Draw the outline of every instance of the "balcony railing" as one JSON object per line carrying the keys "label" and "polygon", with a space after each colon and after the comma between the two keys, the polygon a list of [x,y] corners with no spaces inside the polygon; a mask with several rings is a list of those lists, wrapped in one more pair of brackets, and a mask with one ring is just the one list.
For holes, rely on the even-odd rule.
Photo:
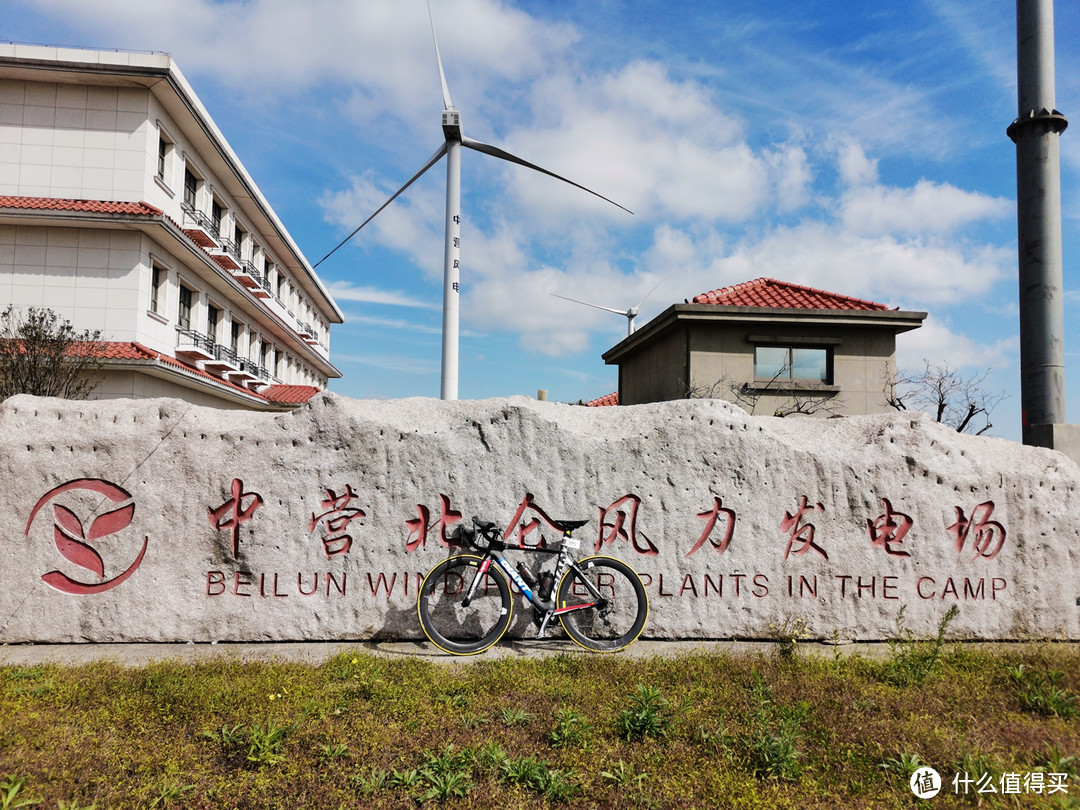
{"label": "balcony railing", "polygon": [[190,329],[179,329],[177,335],[177,341],[176,352],[178,356],[183,355],[200,359],[210,359],[214,357],[214,349],[215,345],[213,339],[209,336]]}
{"label": "balcony railing", "polygon": [[181,228],[197,244],[205,248],[217,248],[217,232],[208,216],[187,203],[182,203],[183,221]]}

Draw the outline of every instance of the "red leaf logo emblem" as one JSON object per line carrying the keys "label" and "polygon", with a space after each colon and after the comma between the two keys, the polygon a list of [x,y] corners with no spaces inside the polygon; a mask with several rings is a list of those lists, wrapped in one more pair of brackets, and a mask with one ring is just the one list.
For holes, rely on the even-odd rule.
{"label": "red leaf logo emblem", "polygon": [[103,561],[99,554],[86,543],[82,541],[83,533],[81,524],[76,515],[61,505],[54,505],[54,541],[61,554],[70,561],[95,573],[99,577],[104,578],[104,566]]}
{"label": "red leaf logo emblem", "polygon": [[134,502],[116,510],[101,515],[93,521],[87,539],[89,543],[99,538],[119,531],[127,527],[132,521],[135,507]]}

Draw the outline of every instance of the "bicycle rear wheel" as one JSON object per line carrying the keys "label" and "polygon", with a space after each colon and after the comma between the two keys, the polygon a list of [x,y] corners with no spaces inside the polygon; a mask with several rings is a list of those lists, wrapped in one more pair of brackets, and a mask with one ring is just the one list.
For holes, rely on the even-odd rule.
{"label": "bicycle rear wheel", "polygon": [[556,599],[556,612],[565,631],[578,644],[593,651],[612,652],[625,648],[636,640],[644,628],[648,613],[648,600],[643,583],[631,567],[617,558],[595,556],[580,560],[573,566],[560,583]]}
{"label": "bicycle rear wheel", "polygon": [[[442,561],[427,574],[421,585],[417,606],[418,614],[423,631],[432,643],[446,652],[457,655],[469,655],[482,652],[497,642],[506,631],[512,617],[512,599],[510,589],[504,577],[491,565],[481,574],[482,557],[467,554],[454,556]],[[462,603],[476,577],[479,577],[468,607]]]}

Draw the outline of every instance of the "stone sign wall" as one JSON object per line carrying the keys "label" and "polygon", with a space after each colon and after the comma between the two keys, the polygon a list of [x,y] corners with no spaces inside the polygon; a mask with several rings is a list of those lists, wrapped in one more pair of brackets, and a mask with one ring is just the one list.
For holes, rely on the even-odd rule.
{"label": "stone sign wall", "polygon": [[[532,544],[555,538],[550,519],[590,519],[577,534],[587,551],[620,557],[641,572],[651,602],[646,638],[769,638],[780,628],[804,626],[810,638],[881,639],[895,635],[899,615],[914,633],[930,634],[951,606],[959,607],[951,632],[967,638],[1080,638],[1080,469],[1062,455],[1001,440],[958,435],[920,415],[903,414],[833,419],[751,417],[722,401],[696,400],[617,408],[586,408],[518,398],[447,403],[435,400],[357,401],[324,393],[296,412],[273,415],[199,407],[177,400],[74,402],[20,396],[0,404],[0,586],[0,642],[177,641],[421,638],[414,605],[421,576],[449,553],[448,534],[475,514],[499,524],[508,540]],[[520,610],[511,634],[533,634],[527,610]]]}

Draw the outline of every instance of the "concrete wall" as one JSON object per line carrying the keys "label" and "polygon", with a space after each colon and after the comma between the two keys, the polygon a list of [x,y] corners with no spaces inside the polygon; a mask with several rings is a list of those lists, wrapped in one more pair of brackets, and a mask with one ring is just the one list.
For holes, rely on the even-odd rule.
{"label": "concrete wall", "polygon": [[[518,399],[463,402],[430,400],[360,401],[324,394],[296,412],[275,415],[203,408],[176,400],[73,402],[19,396],[0,404],[0,482],[7,508],[0,513],[0,642],[163,641],[419,638],[414,599],[420,576],[448,554],[444,532],[476,513],[531,543],[553,536],[546,518],[591,520],[578,534],[586,550],[622,557],[642,573],[651,603],[647,638],[768,638],[786,623],[803,620],[812,638],[881,639],[894,635],[902,607],[907,628],[929,635],[951,606],[960,608],[952,631],[966,638],[1080,638],[1080,468],[1059,453],[991,438],[958,435],[922,416],[891,414],[824,420],[752,417],[722,401],[684,401],[618,408],[588,408]],[[518,636],[535,632],[523,608],[511,628]]]}
{"label": "concrete wall", "polygon": [[150,127],[148,117],[149,91],[139,88],[109,87],[0,79],[0,194],[99,200],[138,201],[144,197]]}
{"label": "concrete wall", "polygon": [[620,387],[620,403],[630,405],[652,402],[658,402],[684,398],[687,391],[687,368],[688,358],[687,331],[683,328],[677,327],[668,331],[650,342],[644,350],[626,357],[619,367]]}

